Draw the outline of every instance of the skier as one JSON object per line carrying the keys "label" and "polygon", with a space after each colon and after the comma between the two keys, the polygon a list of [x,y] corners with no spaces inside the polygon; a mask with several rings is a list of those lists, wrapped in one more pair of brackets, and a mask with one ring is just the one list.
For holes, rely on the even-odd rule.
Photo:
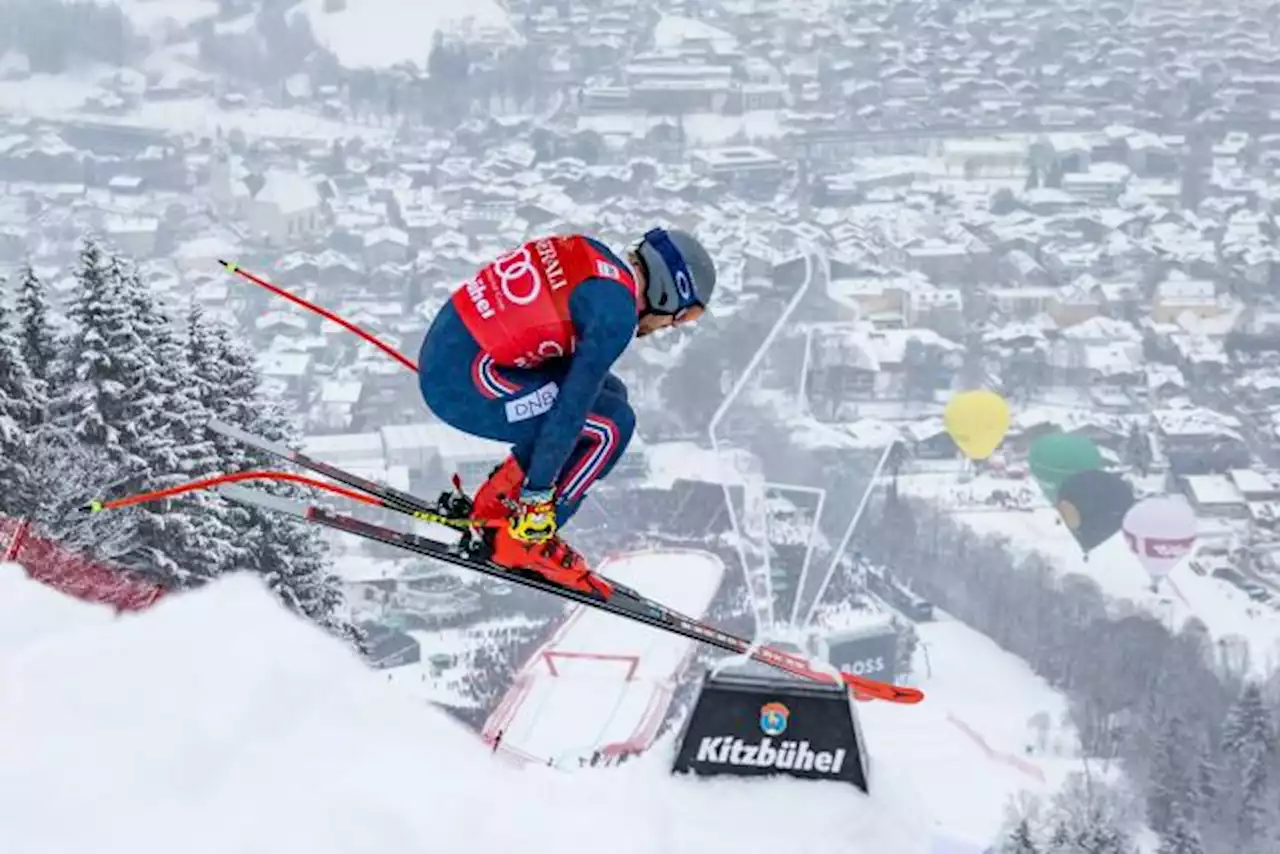
{"label": "skier", "polygon": [[443,421],[464,432],[513,445],[511,455],[496,468],[474,496],[472,518],[481,523],[495,563],[514,569],[535,571],[556,584],[607,597],[613,591],[559,535],[593,483],[608,475],[627,447],[636,426],[625,385],[610,369],[632,341],[666,327],[695,321],[701,316],[717,282],[714,261],[698,240],[686,231],[654,228],[623,258],[595,239],[580,234],[534,239],[487,265],[457,290],[432,322],[420,352],[420,389],[427,407]]}

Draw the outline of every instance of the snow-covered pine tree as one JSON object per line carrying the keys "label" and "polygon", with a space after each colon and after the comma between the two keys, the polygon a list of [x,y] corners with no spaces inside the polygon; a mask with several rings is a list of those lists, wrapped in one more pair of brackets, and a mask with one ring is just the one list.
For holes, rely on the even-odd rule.
{"label": "snow-covered pine tree", "polygon": [[[224,324],[213,322],[206,318],[198,304],[192,303],[187,316],[187,361],[193,371],[196,391],[201,403],[213,418],[246,429],[254,418],[255,402],[259,394],[260,376],[254,365],[251,353],[236,341]],[[241,470],[247,465],[246,449],[242,444],[213,433],[211,437],[220,469],[224,471]]]}
{"label": "snow-covered pine tree", "polygon": [[1254,681],[1244,686],[1238,699],[1229,710],[1222,727],[1221,750],[1228,763],[1235,783],[1235,827],[1239,850],[1249,850],[1266,828],[1273,812],[1276,795],[1271,773],[1277,750],[1275,726],[1263,701],[1261,687]]}
{"label": "snow-covered pine tree", "polygon": [[1037,845],[1028,819],[1022,818],[1014,827],[999,849],[1001,854],[1040,854],[1040,850]]}
{"label": "snow-covered pine tree", "polygon": [[1083,828],[1078,832],[1072,842],[1075,850],[1079,854],[1130,854],[1133,849],[1132,842],[1124,831],[1112,824],[1105,816],[1097,815],[1094,822]]}
{"label": "snow-covered pine tree", "polygon": [[[365,635],[350,620],[339,578],[331,572],[331,562],[326,544],[315,527],[294,518],[269,512],[260,512],[256,521],[250,566],[264,577],[283,602],[296,612],[304,615],[336,636],[342,637],[360,648]],[[248,429],[264,438],[290,446],[296,446],[297,438],[279,402],[263,398],[259,405],[259,413]],[[273,485],[270,492],[304,501],[311,497],[294,484]]]}
{"label": "snow-covered pine tree", "polygon": [[22,268],[16,305],[23,358],[34,378],[45,386],[45,393],[50,392],[48,386],[52,383],[58,356],[57,333],[53,325],[48,306],[45,284],[38,277],[30,265]]}
{"label": "snow-covered pine tree", "polygon": [[[194,377],[174,323],[159,308],[133,270],[117,262],[114,273],[120,277],[121,295],[128,305],[146,357],[141,377],[134,383],[130,404],[132,421],[137,427],[136,453],[147,474],[143,489],[158,490],[211,474],[219,467],[213,444],[205,435],[209,417],[196,391]],[[224,521],[226,503],[207,492],[195,492],[176,500],[137,507],[138,553],[146,556],[145,565],[130,564],[169,584],[185,587],[200,584],[220,574],[228,565],[226,545],[235,541],[233,533]]]}
{"label": "snow-covered pine tree", "polygon": [[50,372],[54,388],[49,401],[50,428],[42,438],[42,455],[47,465],[40,477],[48,496],[42,499],[42,512],[51,526],[51,533],[71,547],[88,550],[109,560],[128,553],[136,546],[136,514],[128,510],[89,517],[69,517],[68,509],[106,495],[132,492],[144,482],[144,462],[136,455],[137,429],[131,421],[133,384],[141,374],[147,357],[117,279],[97,243],[88,239],[82,246],[75,275],[79,288],[67,314],[72,327]]}
{"label": "snow-covered pine tree", "polygon": [[1164,833],[1169,829],[1174,816],[1182,812],[1184,807],[1190,806],[1193,788],[1191,767],[1196,746],[1185,723],[1176,711],[1167,717],[1156,737],[1155,750],[1147,795],[1147,815],[1150,826],[1158,833]]}
{"label": "snow-covered pine tree", "polygon": [[1180,812],[1174,815],[1166,832],[1162,835],[1157,854],[1206,854],[1204,845],[1196,828],[1186,815]]}
{"label": "snow-covered pine tree", "polygon": [[141,462],[131,451],[136,446],[137,430],[128,417],[131,413],[130,384],[141,375],[146,358],[143,346],[132,321],[131,308],[123,298],[118,277],[113,275],[108,262],[95,242],[89,240],[83,244],[76,273],[79,289],[67,315],[75,327],[63,349],[63,357],[57,370],[61,387],[53,405],[55,422],[84,443],[102,448],[108,456],[136,476],[141,474]]}
{"label": "snow-covered pine tree", "polygon": [[1047,844],[1045,854],[1073,854],[1071,834],[1064,820],[1060,819],[1055,822]]}
{"label": "snow-covered pine tree", "polygon": [[22,357],[19,334],[15,318],[4,301],[0,298],[0,485],[0,515],[25,516],[30,513],[33,500],[31,460],[31,427],[36,421],[35,411],[38,402],[30,373]]}
{"label": "snow-covered pine tree", "polygon": [[[242,549],[240,567],[261,573],[286,605],[360,648],[365,635],[349,621],[339,580],[330,572],[327,550],[318,530],[303,521],[253,508],[237,507],[228,520],[238,528],[237,541]],[[224,325],[211,322],[195,307],[188,315],[187,353],[196,375],[197,386],[213,417],[285,445],[296,445],[296,437],[280,404],[266,395],[251,351],[231,335]],[[222,468],[227,471],[277,467],[279,461],[263,457],[245,445],[212,436]],[[303,499],[312,497],[295,485],[279,483],[257,487],[284,497]]]}

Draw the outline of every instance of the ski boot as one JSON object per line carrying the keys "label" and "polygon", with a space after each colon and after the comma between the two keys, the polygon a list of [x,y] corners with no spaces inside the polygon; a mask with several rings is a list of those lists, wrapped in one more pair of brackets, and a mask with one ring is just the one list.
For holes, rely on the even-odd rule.
{"label": "ski boot", "polygon": [[512,506],[519,499],[525,475],[513,454],[495,468],[471,501],[470,518],[481,525],[481,537],[488,560],[497,565],[515,572],[529,573],[553,584],[607,600],[613,591],[613,586],[592,572],[579,554],[557,537],[541,542],[527,542],[516,537],[511,533],[510,520]]}
{"label": "ski boot", "polygon": [[528,542],[515,537],[506,519],[486,527],[485,540],[491,551],[489,559],[492,563],[515,572],[531,573],[552,584],[606,600],[614,593],[613,585],[592,571],[583,557],[556,535],[542,542]]}
{"label": "ski boot", "polygon": [[519,499],[525,475],[513,454],[490,473],[489,477],[476,492],[472,501],[471,518],[482,523],[505,522],[509,515],[509,503]]}

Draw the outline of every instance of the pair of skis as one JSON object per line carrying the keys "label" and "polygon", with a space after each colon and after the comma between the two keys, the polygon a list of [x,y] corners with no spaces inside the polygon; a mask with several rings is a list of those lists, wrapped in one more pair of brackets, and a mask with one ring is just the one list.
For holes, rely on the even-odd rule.
{"label": "pair of skis", "polygon": [[[346,472],[229,425],[215,422],[211,429],[343,486],[290,473],[271,471],[242,472],[199,481],[154,494],[151,498],[166,497],[195,489],[218,487],[225,497],[238,502],[281,512],[331,528],[544,592],[731,652],[814,682],[833,683],[835,674],[798,655],[756,644],[679,613],[613,581],[614,592],[606,598],[563,587],[534,574],[517,572],[490,562],[465,518],[469,503],[455,477],[453,494],[445,493],[436,504]],[[381,526],[306,504],[244,489],[235,483],[255,479],[289,480],[335,493],[347,498],[461,531],[459,542],[454,544]],[[336,324],[374,346],[410,370],[418,373],[419,366],[378,338],[335,313],[276,286],[235,263],[223,260],[219,262],[227,271]],[[915,704],[925,697],[920,690],[884,683],[849,674],[839,674],[856,699]],[[97,506],[122,506],[144,498],[128,499]]]}
{"label": "pair of skis", "polygon": [[[742,656],[814,682],[833,683],[836,674],[803,657],[752,642],[675,611],[623,585],[610,581],[615,590],[607,599],[563,587],[531,573],[516,572],[487,560],[466,529],[470,527],[453,512],[448,492],[436,504],[358,476],[228,424],[215,421],[208,426],[213,431],[293,465],[341,484],[344,489],[285,472],[247,472],[214,478],[165,491],[165,497],[189,489],[212,487],[231,501],[293,516],[329,528],[412,552],[505,581],[518,584],[594,608]],[[235,482],[253,479],[289,480],[323,488],[352,499],[420,520],[464,530],[458,542],[451,544],[430,537],[378,525],[303,502],[279,497],[241,487]],[[890,684],[842,672],[841,679],[857,699],[912,704],[920,702],[924,696],[918,689]],[[455,483],[455,495],[463,498]]]}

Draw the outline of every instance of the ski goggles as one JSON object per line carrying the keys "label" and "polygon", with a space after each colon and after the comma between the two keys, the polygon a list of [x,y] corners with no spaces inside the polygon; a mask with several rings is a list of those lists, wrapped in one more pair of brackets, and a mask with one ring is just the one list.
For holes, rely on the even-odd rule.
{"label": "ski goggles", "polygon": [[676,323],[699,318],[705,308],[695,289],[692,276],[684,257],[664,229],[654,228],[644,234],[641,244],[652,248],[663,261],[666,275],[655,275],[655,271],[649,270],[646,294],[649,309],[652,313],[672,317]]}

